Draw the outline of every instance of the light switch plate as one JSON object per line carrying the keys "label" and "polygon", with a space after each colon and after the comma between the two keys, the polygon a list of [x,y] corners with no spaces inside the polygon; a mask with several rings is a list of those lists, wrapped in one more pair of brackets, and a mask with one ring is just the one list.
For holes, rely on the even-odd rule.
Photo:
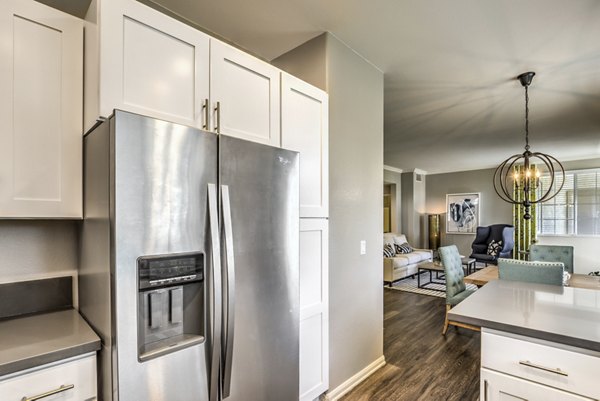
{"label": "light switch plate", "polygon": [[366,242],[365,240],[361,240],[360,243],[360,255],[365,255],[366,253]]}

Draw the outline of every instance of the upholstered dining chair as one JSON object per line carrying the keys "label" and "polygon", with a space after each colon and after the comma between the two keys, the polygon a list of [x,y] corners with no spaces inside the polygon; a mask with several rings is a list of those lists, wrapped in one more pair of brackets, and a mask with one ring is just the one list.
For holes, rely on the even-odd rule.
{"label": "upholstered dining chair", "polygon": [[444,268],[446,284],[446,312],[444,325],[442,334],[445,335],[449,325],[452,325],[478,331],[480,331],[479,327],[473,326],[459,322],[449,321],[448,314],[451,308],[455,306],[472,294],[475,290],[467,290],[464,281],[464,272],[462,267],[461,258],[457,248],[455,245],[439,247],[438,251]]}
{"label": "upholstered dining chair", "polygon": [[503,280],[518,281],[545,284],[563,286],[564,264],[561,262],[525,261],[500,258],[498,261],[498,269],[499,279]]}
{"label": "upholstered dining chair", "polygon": [[530,246],[529,255],[529,261],[561,262],[564,264],[564,270],[571,274],[573,273],[573,246],[545,245],[534,244]]}

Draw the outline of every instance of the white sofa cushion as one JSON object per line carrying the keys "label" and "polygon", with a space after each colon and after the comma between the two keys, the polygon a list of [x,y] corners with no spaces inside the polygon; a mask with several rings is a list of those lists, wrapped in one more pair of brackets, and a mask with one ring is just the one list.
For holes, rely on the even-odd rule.
{"label": "white sofa cushion", "polygon": [[394,233],[384,233],[384,245],[389,244],[391,244],[393,247],[395,243],[394,241],[394,237],[397,235]]}
{"label": "white sofa cushion", "polygon": [[393,262],[393,267],[396,268],[407,266],[411,263],[408,258],[400,257],[394,257],[392,258],[391,258]]}
{"label": "white sofa cushion", "polygon": [[421,261],[421,255],[420,255],[413,252],[412,253],[404,254],[398,254],[393,258],[396,259],[404,259],[408,261],[408,264],[412,264],[417,263]]}
{"label": "white sofa cushion", "polygon": [[395,244],[400,245],[405,244],[403,243],[408,243],[408,242],[405,235],[401,234],[399,235],[395,235],[393,239]]}
{"label": "white sofa cushion", "polygon": [[411,253],[420,256],[420,261],[424,261],[429,259],[433,256],[432,255],[430,251],[417,250],[415,250]]}

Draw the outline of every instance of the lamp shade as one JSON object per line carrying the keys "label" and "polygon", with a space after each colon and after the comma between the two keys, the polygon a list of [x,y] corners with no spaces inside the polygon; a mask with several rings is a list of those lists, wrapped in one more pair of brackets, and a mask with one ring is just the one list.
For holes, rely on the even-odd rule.
{"label": "lamp shade", "polygon": [[440,247],[440,214],[430,214],[428,216],[429,238],[429,249],[436,250]]}

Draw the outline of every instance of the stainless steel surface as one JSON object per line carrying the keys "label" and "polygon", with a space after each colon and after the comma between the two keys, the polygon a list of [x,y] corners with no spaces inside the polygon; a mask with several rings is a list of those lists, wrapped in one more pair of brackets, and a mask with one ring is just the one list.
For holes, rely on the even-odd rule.
{"label": "stainless steel surface", "polygon": [[38,400],[57,394],[73,389],[75,386],[72,384],[68,385],[62,385],[58,388],[35,396],[29,397],[23,397],[21,401],[34,401]]}
{"label": "stainless steel surface", "polygon": [[0,376],[16,372],[71,357],[95,351],[100,349],[100,340],[75,309],[63,310],[65,311],[52,312],[9,319],[0,321]]}
{"label": "stainless steel surface", "polygon": [[298,399],[299,385],[299,220],[299,185],[297,153],[248,142],[220,134],[220,184],[229,186],[234,247],[234,257],[236,262],[235,279],[235,340],[233,344],[233,355],[230,394],[226,401],[285,401]]}
{"label": "stainless steel surface", "polygon": [[519,361],[519,364],[525,366],[552,373],[557,374],[563,376],[568,376],[568,374],[560,369],[558,368],[549,368],[541,365],[535,364],[529,361]]}
{"label": "stainless steel surface", "polygon": [[[87,305],[86,318],[110,340],[111,346],[103,347],[101,355],[102,384],[114,380],[105,387],[103,401],[118,400],[187,401],[208,399],[208,381],[206,373],[206,341],[144,362],[138,361],[137,336],[137,286],[136,259],[143,255],[200,252],[206,254],[206,267],[212,263],[206,230],[208,215],[207,183],[217,181],[217,139],[215,135],[190,128],[115,110],[115,116],[86,136],[86,218],[82,241],[82,270],[89,289],[100,279],[99,287],[87,293],[80,291],[80,302]],[[93,299],[93,294],[97,294],[103,303]],[[197,326],[204,326],[206,322],[198,321]]]}
{"label": "stainless steel surface", "polygon": [[221,359],[222,301],[221,262],[220,257],[220,242],[218,222],[218,209],[216,185],[209,182],[208,186],[209,220],[210,240],[213,258],[209,280],[211,283],[211,289],[210,326],[209,330],[211,334],[210,365],[209,397],[210,401],[215,401],[219,399],[220,393],[220,379],[219,381]]}
{"label": "stainless steel surface", "polygon": [[[155,401],[278,401],[298,400],[299,382],[299,175],[297,153],[198,130],[116,110],[116,114],[85,137],[86,161],[85,220],[83,224],[80,288],[80,303],[87,319],[101,334],[103,345],[100,355],[101,384],[104,401],[150,400]],[[203,342],[185,332],[175,336],[177,351],[159,355],[152,349],[138,359],[139,330],[136,322],[139,308],[145,311],[138,281],[136,262],[139,256],[168,254],[198,251],[206,256],[201,309],[174,312],[178,304],[189,305],[184,283],[183,298],[166,288],[154,312],[173,324],[199,316],[205,316],[196,327],[207,339]],[[219,130],[220,106],[217,102],[214,130]],[[221,184],[221,204],[216,184]],[[150,344],[161,346],[162,338]]]}
{"label": "stainless steel surface", "polygon": [[494,280],[485,285],[455,307],[449,313],[448,319],[477,326],[549,341],[595,351],[600,351],[600,333],[597,328],[600,317],[600,291],[595,290],[502,280]]}
{"label": "stainless steel surface", "polygon": [[207,205],[206,184],[216,181],[217,143],[214,135],[183,126],[124,112],[116,111],[114,118],[114,217],[112,234],[114,241],[116,328],[116,339],[118,374],[118,397],[120,401],[137,400],[176,401],[205,400],[208,395],[208,385],[205,370],[205,343],[200,344],[141,363],[137,359],[137,347],[131,340],[137,337],[135,321],[137,314],[137,281],[135,270],[137,258],[142,255],[200,252],[210,254],[207,245]]}
{"label": "stainless steel surface", "polygon": [[233,238],[229,189],[228,185],[221,185],[222,215],[222,224],[224,237],[225,253],[225,273],[226,277],[225,282],[225,302],[223,312],[225,324],[224,329],[224,336],[225,342],[223,346],[223,398],[229,397],[231,386],[232,362],[235,327],[235,269],[234,246]]}

